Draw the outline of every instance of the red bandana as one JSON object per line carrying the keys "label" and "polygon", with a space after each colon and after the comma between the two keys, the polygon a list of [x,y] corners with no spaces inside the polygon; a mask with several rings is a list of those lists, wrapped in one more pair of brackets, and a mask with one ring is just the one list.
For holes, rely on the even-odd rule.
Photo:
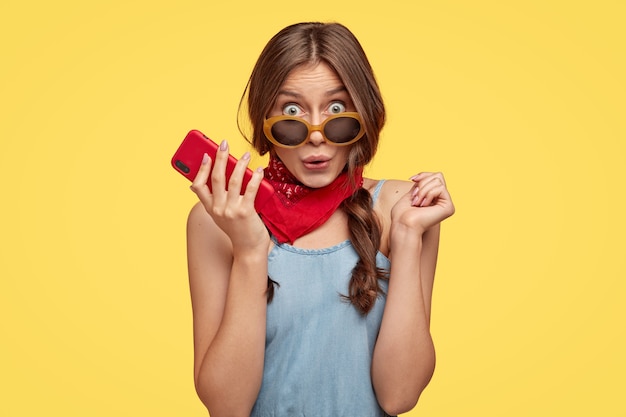
{"label": "red bandana", "polygon": [[308,187],[300,183],[287,169],[281,160],[272,156],[265,171],[265,178],[271,183],[275,190],[274,196],[261,208],[260,215],[266,226],[279,243],[287,242],[291,244],[298,238],[314,230],[326,221],[346,198],[350,197],[363,184],[362,169],[357,169],[354,176],[354,183],[357,188],[352,187],[347,171],[340,174],[332,183],[325,187],[317,189]]}

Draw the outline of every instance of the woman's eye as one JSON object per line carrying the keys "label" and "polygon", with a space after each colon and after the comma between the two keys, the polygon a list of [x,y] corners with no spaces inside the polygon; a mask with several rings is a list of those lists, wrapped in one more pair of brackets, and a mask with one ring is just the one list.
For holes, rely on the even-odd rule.
{"label": "woman's eye", "polygon": [[293,104],[290,104],[283,107],[283,114],[289,116],[297,116],[299,115],[301,111],[299,107],[298,106]]}
{"label": "woman's eye", "polygon": [[346,111],[346,108],[344,104],[340,102],[334,102],[328,107],[328,111],[332,114],[338,114]]}

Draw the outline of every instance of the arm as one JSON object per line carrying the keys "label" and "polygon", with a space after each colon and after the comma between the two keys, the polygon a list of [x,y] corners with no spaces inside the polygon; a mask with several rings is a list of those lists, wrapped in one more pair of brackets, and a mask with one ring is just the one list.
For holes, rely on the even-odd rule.
{"label": "arm", "polygon": [[403,195],[393,206],[390,215],[391,220],[389,230],[391,269],[385,309],[372,363],[372,379],[378,401],[387,413],[394,415],[408,411],[414,407],[433,374],[435,363],[435,353],[429,327],[431,299],[439,240],[439,223],[455,211],[440,174],[422,174],[415,186],[410,189],[410,182],[398,186],[392,195]]}
{"label": "arm", "polygon": [[194,354],[194,379],[198,395],[213,416],[228,415],[238,407],[242,408],[231,415],[248,415],[257,396],[261,381],[264,355],[266,298],[265,294],[267,275],[266,268],[267,256],[245,256],[233,257],[231,246],[227,237],[215,224],[201,205],[196,205],[190,214],[188,222],[188,265],[193,314]]}
{"label": "arm", "polygon": [[[193,313],[194,343],[194,377],[197,393],[213,417],[249,415],[261,385],[264,356],[265,334],[268,235],[253,206],[254,195],[260,181],[260,173],[256,173],[248,185],[245,197],[239,196],[237,182],[244,175],[240,165],[233,174],[228,188],[232,192],[225,191],[224,178],[215,173],[223,172],[227,151],[221,150],[216,158],[215,169],[212,177],[213,193],[206,186],[210,161],[205,161],[192,187],[201,200],[192,210],[189,216],[187,228],[188,240],[188,264]],[[243,169],[248,161],[242,158]]]}
{"label": "arm", "polygon": [[422,252],[420,258],[420,276],[422,284],[422,289],[424,297],[425,311],[427,315],[428,324],[430,323],[431,307],[433,288],[438,254],[440,234],[440,224],[437,224],[425,231],[422,237]]}

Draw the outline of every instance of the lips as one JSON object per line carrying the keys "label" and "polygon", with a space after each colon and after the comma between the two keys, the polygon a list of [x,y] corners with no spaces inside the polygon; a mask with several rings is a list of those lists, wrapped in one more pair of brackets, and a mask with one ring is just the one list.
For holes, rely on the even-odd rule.
{"label": "lips", "polygon": [[303,160],[304,166],[309,169],[323,169],[327,168],[330,164],[330,157],[324,156],[309,156]]}

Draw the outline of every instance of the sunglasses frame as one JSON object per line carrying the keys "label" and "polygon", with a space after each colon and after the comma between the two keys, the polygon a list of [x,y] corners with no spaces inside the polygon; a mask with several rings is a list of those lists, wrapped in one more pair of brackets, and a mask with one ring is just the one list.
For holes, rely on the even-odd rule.
{"label": "sunglasses frame", "polygon": [[[301,117],[284,115],[275,116],[265,119],[263,126],[263,130],[267,139],[276,146],[283,148],[293,149],[305,145],[308,141],[311,134],[315,131],[320,131],[324,140],[328,143],[335,146],[345,146],[353,144],[364,136],[365,132],[364,126],[362,120],[357,112],[343,112],[329,117],[320,124],[318,125],[312,125]],[[356,119],[359,123],[360,129],[355,138],[349,141],[341,143],[334,142],[327,138],[324,132],[324,128],[328,122],[341,117],[346,117]],[[294,145],[288,145],[281,143],[273,137],[272,131],[272,127],[277,123],[285,120],[294,120],[302,123],[308,128],[308,133],[306,137],[301,143]]]}

